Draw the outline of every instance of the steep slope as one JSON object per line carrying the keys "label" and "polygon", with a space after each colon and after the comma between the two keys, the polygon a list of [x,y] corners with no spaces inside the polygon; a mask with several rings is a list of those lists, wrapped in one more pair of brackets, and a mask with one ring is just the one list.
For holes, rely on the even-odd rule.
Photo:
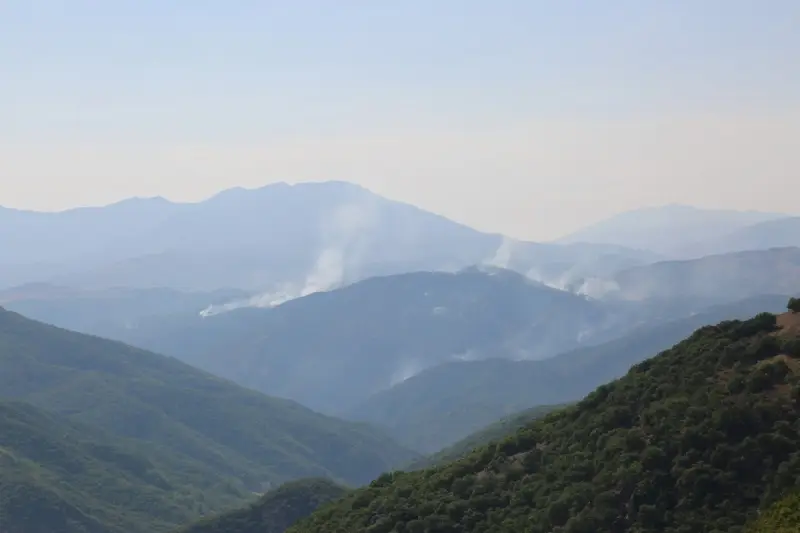
{"label": "steep slope", "polygon": [[536,406],[510,416],[503,418],[432,455],[424,457],[411,463],[405,470],[418,470],[452,462],[468,455],[474,450],[495,441],[501,440],[515,433],[535,420],[563,406]]}
{"label": "steep slope", "polygon": [[318,414],[293,402],[266,397],[195,369],[173,359],[112,342],[44,325],[8,311],[0,311],[0,395],[29,402],[77,421],[93,424],[119,436],[153,443],[185,458],[203,463],[219,477],[234,477],[240,489],[260,492],[277,483],[303,477],[324,476],[354,484],[367,482],[379,472],[412,459],[412,455],[369,426],[344,422]]}
{"label": "steep slope", "polygon": [[177,533],[284,533],[286,529],[299,520],[308,516],[318,508],[342,497],[347,493],[347,489],[326,479],[308,479],[287,483],[267,493],[255,503],[246,508],[233,511],[217,516],[211,517],[181,529]]}
{"label": "steep slope", "polygon": [[[173,461],[156,447],[143,444],[135,445],[108,437],[90,427],[75,424],[25,404],[2,401],[0,407],[0,528],[3,532],[116,533],[165,531],[198,515],[198,511],[235,503],[245,498],[245,494],[229,494],[227,500],[220,501],[220,490],[210,490],[201,494]],[[200,463],[195,468],[202,471]]]}
{"label": "steep slope", "polygon": [[[683,205],[667,205],[658,207],[640,209],[619,214],[562,238],[557,242],[568,243],[576,243],[580,242],[613,244],[633,248],[647,249],[665,255],[681,255],[687,247],[700,243],[712,242],[737,230],[759,223],[786,218],[788,215],[747,211],[704,209]],[[770,247],[756,245],[749,249],[761,249]]]}
{"label": "steep slope", "polygon": [[338,290],[306,296],[271,309],[244,309],[205,318],[199,317],[171,322],[160,320],[129,331],[126,342],[172,356],[256,390],[291,399],[325,412],[340,413],[370,395],[430,366],[447,361],[484,357],[501,351],[504,356],[536,359],[591,342],[613,337],[629,326],[630,320],[580,296],[546,287],[511,271],[493,269],[486,271],[472,268],[455,274],[423,272],[370,279]]}
{"label": "steep slope", "polygon": [[[666,261],[624,270],[617,273],[609,283],[602,284],[603,297],[637,301],[647,300],[658,301],[688,300],[716,304],[742,299],[761,294],[791,294],[800,287],[800,248],[789,247],[749,251],[709,256],[694,260]],[[589,290],[591,296],[601,296]]]}
{"label": "steep slope", "polygon": [[618,247],[519,243],[517,258],[506,257],[503,237],[482,233],[417,207],[386,199],[356,185],[340,182],[291,184],[279,183],[253,190],[231,189],[197,204],[179,204],[160,199],[133,199],[106,207],[77,209],[59,213],[40,213],[0,209],[0,228],[15,228],[9,232],[0,232],[0,288],[37,281],[87,288],[169,288],[206,291],[232,287],[253,292],[287,291],[299,294],[314,288],[329,288],[374,276],[421,270],[453,270],[495,259],[506,263],[510,258],[524,272],[531,270],[548,279],[560,280],[579,263],[579,276],[608,275],[609,271],[649,261],[649,255]]}
{"label": "steep slope", "polygon": [[574,407],[565,408],[540,419],[514,435],[448,465],[420,472],[388,474],[290,528],[291,533],[425,531],[494,532],[648,532],[721,531],[739,533],[763,509],[795,488],[800,471],[800,395],[800,315],[773,315],[764,313],[744,322],[731,321],[702,328],[673,348],[634,367],[621,380],[602,386]]}
{"label": "steep slope", "polygon": [[668,348],[702,325],[723,320],[748,317],[762,310],[780,312],[786,305],[786,296],[763,296],[712,308],[688,318],[638,328],[623,337],[598,345],[575,350],[543,361],[512,361],[499,359],[479,361],[453,362],[428,369],[389,389],[375,394],[347,413],[347,417],[383,425],[397,439],[423,452],[433,453],[501,418],[534,406],[577,401],[598,386],[625,374],[631,366],[660,351]]}

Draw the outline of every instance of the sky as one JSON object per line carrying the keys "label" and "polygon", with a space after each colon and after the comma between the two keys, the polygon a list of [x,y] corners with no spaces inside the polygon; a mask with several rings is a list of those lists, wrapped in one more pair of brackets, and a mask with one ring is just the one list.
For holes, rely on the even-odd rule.
{"label": "sky", "polygon": [[0,0],[0,206],[49,211],[109,203],[131,196],[163,196],[176,201],[198,201],[230,186],[256,187],[279,181],[347,180],[482,229],[539,241],[554,238],[623,210],[670,203],[800,213],[800,3],[796,0],[557,0],[236,0],[225,2],[206,0]]}

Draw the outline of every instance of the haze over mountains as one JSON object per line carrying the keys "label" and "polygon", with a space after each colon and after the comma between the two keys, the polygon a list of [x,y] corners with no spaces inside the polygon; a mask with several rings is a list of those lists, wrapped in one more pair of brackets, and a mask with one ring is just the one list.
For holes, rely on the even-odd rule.
{"label": "haze over mountains", "polygon": [[[795,218],[769,213],[700,210],[677,205],[626,213],[555,243],[528,243],[482,233],[417,208],[392,201],[342,181],[292,185],[281,183],[254,190],[233,189],[196,204],[179,204],[160,199],[133,199],[103,208],[87,208],[60,213],[0,212],[17,229],[0,237],[10,253],[0,258],[7,271],[26,264],[31,283],[0,290],[0,305],[42,321],[164,353],[264,393],[292,399],[330,414],[353,416],[361,403],[421,372],[458,361],[487,359],[536,360],[626,337],[636,329],[705,313],[710,307],[768,295],[786,296],[800,286],[800,248],[770,248],[776,242],[791,241]],[[672,260],[670,254],[707,240],[736,243],[738,234],[749,235],[751,249],[692,259]],[[425,447],[447,444],[501,413],[487,408],[485,417],[476,417],[458,432]],[[40,265],[57,265],[60,273],[40,279]],[[772,229],[780,238],[758,240],[764,226]],[[505,410],[531,406],[511,403]]]}
{"label": "haze over mountains", "polygon": [[[532,243],[484,233],[341,181],[230,190],[198,204],[179,204],[160,199],[133,199],[110,206],[49,214],[0,209],[0,420],[7,432],[0,454],[13,483],[0,484],[0,523],[31,531],[56,525],[68,533],[164,532],[199,517],[252,502],[254,494],[266,493],[258,504],[189,526],[197,531],[268,526],[278,533],[325,501],[348,496],[335,483],[305,482],[272,492],[280,483],[319,477],[358,487],[393,469],[446,462],[517,429],[554,406],[573,403],[705,325],[784,309],[788,297],[800,293],[800,250],[795,217],[765,213],[709,211],[675,205],[625,214],[554,243]],[[33,500],[42,504],[42,514],[27,514]]]}
{"label": "haze over mountains", "polygon": [[[782,228],[790,217],[786,214],[697,208],[683,205],[668,205],[654,208],[644,208],[619,214],[559,239],[560,243],[576,243],[585,242],[611,244],[638,249],[650,250],[666,257],[679,258],[699,257],[703,255],[782,246],[797,246],[800,242],[797,235],[775,234],[767,228]],[[746,236],[753,233],[761,235],[753,235],[753,240],[747,243]]]}
{"label": "haze over mountains", "polygon": [[[455,270],[482,262],[507,262],[501,236],[481,233],[409,205],[388,200],[344,181],[291,185],[281,183],[254,190],[234,189],[223,192],[206,201],[194,204],[175,204],[162,199],[133,199],[102,208],[83,208],[55,214],[0,210],[0,227],[15,228],[0,235],[0,247],[9,253],[0,261],[0,287],[35,281],[49,281],[55,284],[89,288],[130,287],[170,287],[183,290],[208,290],[236,288],[273,294],[278,298],[328,288],[372,276],[419,270]],[[641,263],[649,255],[612,246],[571,247],[525,244],[520,265],[549,277],[564,274],[565,263],[587,255],[628,266]]]}

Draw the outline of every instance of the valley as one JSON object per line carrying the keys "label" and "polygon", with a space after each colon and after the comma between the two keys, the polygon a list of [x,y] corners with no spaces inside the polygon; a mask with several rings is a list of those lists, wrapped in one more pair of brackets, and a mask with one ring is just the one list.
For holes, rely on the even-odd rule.
{"label": "valley", "polygon": [[[0,523],[15,533],[55,529],[66,533],[169,532],[453,531],[582,530],[700,527],[701,517],[732,530],[756,520],[755,511],[790,493],[793,457],[788,451],[797,420],[785,398],[769,391],[794,388],[795,314],[781,314],[800,287],[800,256],[797,248],[765,246],[693,258],[670,255],[666,248],[636,249],[609,238],[609,243],[529,243],[482,233],[345,183],[229,191],[198,205],[141,200],[63,215],[67,228],[100,222],[115,231],[87,239],[78,254],[20,255],[72,273],[33,278],[0,291],[0,413],[3,480],[0,484]],[[307,258],[281,252],[267,257],[246,250],[289,246],[288,236],[244,235],[233,241],[211,231],[193,241],[200,220],[250,211],[253,218],[277,205],[296,207],[271,210],[274,225],[295,227]],[[745,431],[755,443],[774,443],[777,463],[755,465],[760,448],[732,448],[761,478],[747,478],[729,456],[709,455],[708,446],[738,446],[729,431]],[[765,220],[711,213],[725,236],[764,224],[792,223],[790,217]],[[679,506],[674,495],[711,480],[725,511],[710,511],[710,501],[687,500]],[[768,425],[726,426],[745,404],[759,405]],[[188,279],[148,278],[174,258],[194,272]],[[765,494],[737,500],[723,484],[731,478]],[[299,224],[294,220],[302,204],[319,218]],[[690,430],[706,432],[684,443],[670,437]],[[613,510],[633,505],[622,526]],[[722,389],[710,378],[712,371],[726,375]],[[36,214],[14,213],[25,226]],[[150,209],[154,216],[149,226],[138,221]],[[30,241],[58,234],[48,229]],[[762,523],[781,521],[765,513]]]}

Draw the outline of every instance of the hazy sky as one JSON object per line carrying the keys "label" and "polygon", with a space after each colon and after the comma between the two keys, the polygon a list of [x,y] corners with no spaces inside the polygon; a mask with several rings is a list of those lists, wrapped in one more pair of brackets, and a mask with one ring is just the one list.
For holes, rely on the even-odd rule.
{"label": "hazy sky", "polygon": [[677,202],[714,207],[750,208],[800,213],[800,5],[799,0],[272,0],[0,0],[0,205],[48,210],[110,202],[129,196],[165,196],[174,200],[197,200],[232,186],[254,187],[276,181],[345,179],[479,227],[534,239],[551,238],[615,212],[641,206]]}

